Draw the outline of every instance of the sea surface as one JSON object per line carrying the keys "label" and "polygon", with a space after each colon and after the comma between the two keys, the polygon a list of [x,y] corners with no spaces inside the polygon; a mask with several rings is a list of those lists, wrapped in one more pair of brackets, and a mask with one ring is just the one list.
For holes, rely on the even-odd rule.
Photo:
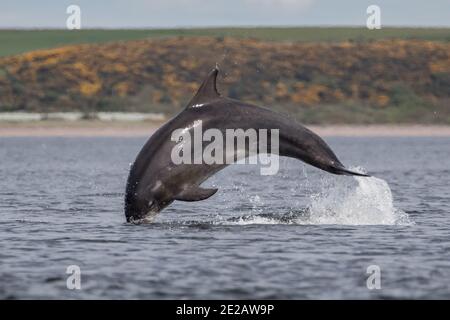
{"label": "sea surface", "polygon": [[158,216],[154,224],[126,224],[123,209],[124,190],[130,165],[147,138],[31,138],[0,138],[0,298],[79,299],[236,299],[240,298],[285,299],[319,299],[450,298],[450,138],[325,138],[343,163],[358,170],[365,170],[375,177],[369,178],[334,176],[292,159],[282,158],[278,175],[262,177],[257,165],[232,165],[204,183],[219,188],[219,192],[208,200],[197,202],[175,202]]}

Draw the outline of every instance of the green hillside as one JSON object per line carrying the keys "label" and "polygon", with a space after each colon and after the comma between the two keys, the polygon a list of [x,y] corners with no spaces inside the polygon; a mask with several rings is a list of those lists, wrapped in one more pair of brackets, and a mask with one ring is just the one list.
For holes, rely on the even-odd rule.
{"label": "green hillside", "polygon": [[192,29],[160,29],[102,30],[78,30],[74,31],[64,30],[0,30],[0,56],[12,55],[34,50],[52,48],[70,44],[93,43],[101,43],[111,41],[118,41],[135,40],[149,38],[158,38],[182,36],[204,36],[225,37],[252,38],[263,40],[278,41],[336,42],[349,40],[362,41],[385,39],[415,39],[435,41],[450,41],[450,28],[384,28],[380,30],[370,30],[360,27],[290,27],[288,28],[226,28]]}

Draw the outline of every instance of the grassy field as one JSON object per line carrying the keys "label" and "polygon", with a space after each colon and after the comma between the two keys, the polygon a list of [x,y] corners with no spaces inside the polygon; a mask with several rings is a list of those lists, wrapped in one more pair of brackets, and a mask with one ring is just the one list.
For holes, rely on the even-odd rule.
{"label": "grassy field", "polygon": [[209,36],[222,37],[226,36],[276,41],[291,41],[336,42],[348,40],[359,41],[365,41],[394,38],[405,39],[417,39],[450,42],[450,28],[384,28],[380,30],[370,30],[360,27],[291,27],[289,28],[221,28],[199,29],[165,29],[145,30],[141,29],[127,30],[79,30],[75,31],[63,30],[0,30],[0,56],[12,55],[34,50],[52,48],[70,44],[91,43],[101,43],[111,41],[120,41],[150,38],[157,38],[183,36]]}

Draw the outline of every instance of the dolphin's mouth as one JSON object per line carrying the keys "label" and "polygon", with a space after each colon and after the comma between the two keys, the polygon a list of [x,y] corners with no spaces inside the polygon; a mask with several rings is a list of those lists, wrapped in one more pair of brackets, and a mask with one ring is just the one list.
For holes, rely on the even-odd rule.
{"label": "dolphin's mouth", "polygon": [[130,217],[127,222],[133,224],[148,224],[153,223],[156,216],[156,213],[149,213],[145,215],[140,217]]}
{"label": "dolphin's mouth", "polygon": [[152,202],[149,207],[147,212],[143,214],[135,215],[134,215],[127,217],[127,222],[134,224],[145,224],[152,223],[159,212],[160,212],[159,207],[155,202]]}

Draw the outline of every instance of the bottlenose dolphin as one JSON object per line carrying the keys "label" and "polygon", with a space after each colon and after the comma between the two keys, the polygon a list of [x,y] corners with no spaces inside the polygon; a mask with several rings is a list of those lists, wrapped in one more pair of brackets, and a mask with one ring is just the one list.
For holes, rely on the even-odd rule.
{"label": "bottlenose dolphin", "polygon": [[327,144],[317,135],[295,121],[270,110],[229,98],[221,96],[217,90],[216,81],[219,70],[216,66],[209,74],[192,99],[182,111],[162,126],[151,136],[142,149],[131,167],[126,187],[125,204],[125,214],[128,222],[133,222],[145,220],[150,221],[156,214],[176,200],[185,201],[198,201],[207,199],[216,193],[218,189],[212,188],[208,189],[200,187],[203,182],[228,164],[174,164],[171,157],[171,153],[177,142],[171,139],[173,131],[182,128],[188,131],[193,131],[196,123],[201,120],[204,129],[215,128],[223,131],[230,128],[250,129],[279,128],[279,155],[294,158],[331,173],[341,175],[349,175],[368,176],[364,174],[351,171],[345,168]]}

